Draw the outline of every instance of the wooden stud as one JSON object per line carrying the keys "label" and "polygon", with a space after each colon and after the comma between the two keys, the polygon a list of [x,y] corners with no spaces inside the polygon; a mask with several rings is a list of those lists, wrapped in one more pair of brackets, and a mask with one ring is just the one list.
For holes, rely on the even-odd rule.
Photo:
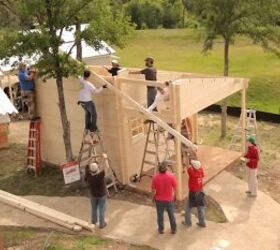
{"label": "wooden stud", "polygon": [[245,85],[244,83],[244,87],[241,91],[241,137],[242,153],[244,154],[246,150],[246,90]]}

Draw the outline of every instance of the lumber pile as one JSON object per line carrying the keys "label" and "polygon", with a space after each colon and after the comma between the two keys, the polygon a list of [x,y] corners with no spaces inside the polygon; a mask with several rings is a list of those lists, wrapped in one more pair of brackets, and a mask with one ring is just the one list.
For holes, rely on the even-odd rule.
{"label": "lumber pile", "polygon": [[61,226],[73,231],[78,232],[84,229],[91,231],[96,227],[94,225],[82,220],[52,209],[40,204],[26,199],[1,190],[0,191],[0,201],[7,204],[19,209],[27,212],[36,216],[50,221]]}

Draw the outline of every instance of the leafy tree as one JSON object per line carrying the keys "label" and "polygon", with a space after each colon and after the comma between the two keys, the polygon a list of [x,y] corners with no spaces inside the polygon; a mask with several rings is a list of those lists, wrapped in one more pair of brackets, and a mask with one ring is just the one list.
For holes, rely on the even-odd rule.
{"label": "leafy tree", "polygon": [[[182,28],[184,24],[184,16],[185,10],[181,0],[166,0],[162,2],[163,11],[162,24],[164,28],[172,28],[177,27],[180,23],[181,19],[182,21]],[[181,13],[183,14],[181,17]]]}
{"label": "leafy tree", "polygon": [[162,19],[163,13],[162,4],[161,0],[156,0],[152,1],[148,0],[132,0],[125,5],[126,13],[131,17],[131,21],[136,24],[136,28],[139,29],[150,28],[150,29],[154,28],[158,28],[162,23]]}
{"label": "leafy tree", "polygon": [[[185,0],[185,5],[188,9],[190,13],[193,13],[205,29],[204,52],[212,49],[216,40],[220,37],[222,37],[224,44],[224,66],[223,75],[228,77],[229,71],[229,60],[230,56],[229,53],[230,44],[234,43],[235,40],[238,35],[249,37],[258,42],[266,43],[269,39],[267,32],[268,19],[272,17],[267,15],[267,19],[261,17],[265,10],[269,8],[268,2],[264,0]],[[226,132],[227,98],[222,102],[222,118],[221,135],[223,138],[226,134]]]}
{"label": "leafy tree", "polygon": [[[67,116],[63,87],[63,79],[73,75],[78,75],[83,70],[83,65],[74,60],[70,57],[71,52],[80,39],[85,39],[91,45],[97,48],[101,46],[100,41],[103,40],[121,47],[124,46],[132,31],[132,28],[126,17],[121,13],[117,13],[113,16],[111,9],[109,0],[73,0],[69,1],[61,0],[2,0],[1,3],[5,3],[5,10],[13,9],[13,14],[21,25],[21,30],[17,29],[11,30],[0,37],[0,58],[5,58],[7,59],[13,55],[19,56],[37,54],[39,59],[36,65],[38,67],[40,76],[44,79],[51,78],[55,78],[56,82],[61,120],[63,128],[63,137],[67,161],[73,160],[73,154],[71,146],[70,123]],[[76,41],[67,53],[60,53],[59,48],[62,43],[62,33],[66,30],[70,30],[72,25],[77,24],[83,21],[89,21],[89,27],[83,31],[76,32]],[[36,29],[31,32],[29,24],[36,24]]]}

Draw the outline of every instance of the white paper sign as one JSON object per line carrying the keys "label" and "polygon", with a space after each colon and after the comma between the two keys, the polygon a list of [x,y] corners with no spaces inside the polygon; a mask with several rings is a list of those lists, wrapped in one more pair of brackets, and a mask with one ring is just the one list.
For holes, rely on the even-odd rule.
{"label": "white paper sign", "polygon": [[81,178],[80,174],[79,165],[78,161],[75,161],[67,163],[63,165],[62,164],[64,180],[65,184],[69,184],[80,180]]}

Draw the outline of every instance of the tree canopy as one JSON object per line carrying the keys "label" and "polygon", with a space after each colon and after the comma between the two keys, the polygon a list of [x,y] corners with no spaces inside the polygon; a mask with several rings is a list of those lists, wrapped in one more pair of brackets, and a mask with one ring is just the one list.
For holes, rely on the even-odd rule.
{"label": "tree canopy", "polygon": [[[100,49],[102,40],[121,47],[125,45],[134,28],[130,24],[129,20],[120,10],[113,12],[110,0],[16,0],[12,1],[8,0],[2,0],[0,3],[7,13],[17,20],[18,26],[13,29],[4,30],[0,36],[0,58],[8,59],[12,56],[36,55],[38,59],[36,66],[39,70],[40,77],[46,78],[55,78],[58,92],[59,107],[64,134],[63,135],[67,161],[69,161],[74,158],[71,146],[70,127],[70,122],[68,121],[65,104],[63,86],[63,78],[79,74],[83,68],[83,65],[70,57],[71,52],[81,39],[84,39],[88,44]],[[70,31],[73,25],[80,24],[84,22],[90,24],[84,31],[78,30],[75,34],[76,39],[71,48],[65,53],[59,52],[59,47],[64,43],[62,35],[64,31]]]}

